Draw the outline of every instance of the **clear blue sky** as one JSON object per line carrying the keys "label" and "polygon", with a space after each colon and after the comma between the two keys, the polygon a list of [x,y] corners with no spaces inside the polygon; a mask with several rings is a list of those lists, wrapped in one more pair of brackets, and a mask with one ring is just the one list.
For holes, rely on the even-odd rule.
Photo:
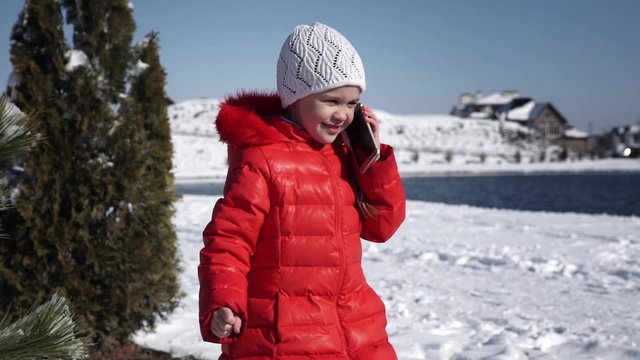
{"label": "clear blue sky", "polygon": [[[486,94],[506,89],[515,89],[540,101],[551,101],[572,125],[586,131],[591,122],[596,133],[615,125],[636,123],[640,118],[640,0],[548,0],[526,1],[522,0],[372,1],[359,0],[285,1],[243,0],[227,1],[203,0],[133,0],[137,41],[150,29],[160,33],[162,62],[168,73],[167,93],[177,101],[203,97],[219,98],[238,89],[275,90],[276,59],[282,42],[297,24],[319,21],[338,29],[355,45],[364,61],[368,88],[363,100],[373,107],[399,114],[447,113],[456,102],[460,93],[481,90]],[[7,80],[10,69],[8,44],[12,26],[23,4],[22,0],[2,0],[0,19],[0,84]]]}

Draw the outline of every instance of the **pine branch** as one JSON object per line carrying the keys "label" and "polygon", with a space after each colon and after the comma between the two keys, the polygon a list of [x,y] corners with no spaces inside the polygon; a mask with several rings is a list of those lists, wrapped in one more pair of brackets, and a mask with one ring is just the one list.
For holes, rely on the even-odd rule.
{"label": "pine branch", "polygon": [[14,157],[23,155],[27,153],[31,147],[37,135],[31,131],[31,127],[32,120],[27,116],[19,112],[11,111],[9,102],[4,94],[0,98],[0,164]]}
{"label": "pine branch", "polygon": [[0,321],[0,360],[11,359],[15,360],[40,358],[61,359],[81,359],[89,357],[86,350],[91,343],[91,336],[78,327],[74,321],[68,300],[64,297],[55,293],[48,302],[33,309],[26,315],[10,325],[8,315]]}

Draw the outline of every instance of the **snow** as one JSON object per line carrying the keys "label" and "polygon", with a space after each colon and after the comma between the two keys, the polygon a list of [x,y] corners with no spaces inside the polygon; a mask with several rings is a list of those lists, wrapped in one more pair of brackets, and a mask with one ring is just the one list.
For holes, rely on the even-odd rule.
{"label": "snow", "polygon": [[146,35],[143,39],[138,42],[135,47],[137,49],[143,49],[147,47],[148,46],[151,39],[152,38],[148,35]]}
{"label": "snow", "polygon": [[65,54],[67,61],[65,65],[65,69],[68,73],[72,71],[79,67],[86,66],[91,66],[88,58],[84,52],[80,50],[68,50]]}
{"label": "snow", "polygon": [[16,99],[16,94],[17,88],[20,84],[21,83],[20,78],[18,74],[14,72],[11,72],[8,80],[6,90],[7,88],[8,97],[10,101],[15,101]]}
{"label": "snow", "polygon": [[507,114],[507,118],[511,120],[522,121],[528,121],[531,117],[531,113],[535,106],[535,101],[530,101],[525,104],[519,107],[509,110]]}
{"label": "snow", "polygon": [[[387,331],[400,359],[612,359],[640,359],[640,312],[636,310],[640,299],[640,217],[503,210],[413,201],[408,201],[406,221],[387,244],[363,243],[363,266],[368,280],[386,304],[388,319]],[[395,146],[403,176],[511,173],[610,171],[640,171],[640,160],[614,160],[528,163],[525,156],[540,150],[535,142],[507,142],[499,134],[517,134],[528,130],[516,123],[461,119],[444,115],[397,116],[378,110],[382,140]],[[174,220],[178,238],[182,269],[180,280],[185,296],[177,310],[159,322],[154,332],[134,334],[133,341],[148,347],[170,352],[175,356],[192,355],[202,359],[218,359],[220,346],[202,341],[199,333],[197,264],[202,243],[201,233],[219,196],[184,195],[176,204]],[[199,99],[173,105],[169,109],[174,147],[175,174],[178,182],[218,179],[222,181],[226,173],[226,147],[218,140],[213,123],[220,104],[217,100]],[[503,161],[517,149],[523,153],[523,163]],[[467,161],[477,155],[479,149],[488,156],[485,163]],[[442,161],[447,150],[455,154],[451,162]]]}
{"label": "snow", "polygon": [[490,118],[490,114],[486,112],[473,112],[468,116],[473,119],[488,119]]}
{"label": "snow", "polygon": [[92,164],[96,164],[102,168],[110,168],[114,166],[114,164],[105,153],[98,153],[97,156],[89,161]]}
{"label": "snow", "polygon": [[138,76],[143,72],[149,67],[149,64],[145,63],[140,60],[139,59],[132,70],[132,74],[135,76]]}
{"label": "snow", "polygon": [[586,138],[589,136],[588,133],[582,131],[575,128],[569,128],[571,129],[567,129],[564,134],[566,137],[573,138]]}
{"label": "snow", "polygon": [[6,110],[8,117],[12,118],[16,118],[20,117],[25,116],[23,112],[13,103],[9,100],[6,104]]}
{"label": "snow", "polygon": [[[369,282],[385,301],[389,321],[387,331],[400,359],[589,359],[631,359],[640,357],[640,313],[636,310],[640,299],[640,219],[636,217],[532,212],[489,209],[409,201],[406,222],[387,244],[364,243],[363,265]],[[133,338],[137,343],[179,356],[192,355],[204,359],[217,359],[220,353],[219,345],[202,342],[199,334],[197,314],[198,289],[197,268],[202,229],[208,221],[217,197],[185,195],[176,205],[175,223],[180,247],[183,271],[180,278],[185,297],[176,311],[158,325],[154,333],[139,333]]]}
{"label": "snow", "polygon": [[475,100],[475,104],[480,105],[501,105],[506,104],[513,100],[514,98],[518,97],[518,93],[508,93],[496,92],[481,98],[476,101]]}

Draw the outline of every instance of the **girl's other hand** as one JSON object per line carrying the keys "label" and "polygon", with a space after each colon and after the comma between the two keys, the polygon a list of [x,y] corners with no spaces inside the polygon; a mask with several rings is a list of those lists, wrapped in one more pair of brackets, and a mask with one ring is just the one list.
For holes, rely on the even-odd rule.
{"label": "girl's other hand", "polygon": [[215,311],[212,318],[211,325],[211,329],[212,333],[220,338],[225,338],[231,335],[231,331],[237,334],[240,332],[242,321],[239,317],[233,314],[232,310],[226,307],[222,307]]}
{"label": "girl's other hand", "polygon": [[369,106],[362,105],[362,111],[366,122],[370,124],[376,143],[380,148],[379,126],[379,122],[377,117],[373,111]]}

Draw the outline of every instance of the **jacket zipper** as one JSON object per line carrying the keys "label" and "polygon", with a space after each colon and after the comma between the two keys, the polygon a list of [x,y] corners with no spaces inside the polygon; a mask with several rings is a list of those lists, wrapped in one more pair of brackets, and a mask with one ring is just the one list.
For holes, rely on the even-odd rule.
{"label": "jacket zipper", "polygon": [[341,224],[341,214],[342,204],[339,189],[334,171],[333,170],[330,162],[325,155],[326,154],[321,153],[322,159],[328,171],[331,181],[336,201],[336,208],[335,215],[336,213],[335,226],[336,239],[338,242],[338,248],[340,256],[340,267],[338,287],[334,300],[338,329],[342,342],[343,355],[345,356],[345,359],[350,359],[347,350],[347,346],[338,311],[338,301],[344,280],[346,269],[346,263],[344,251],[344,242],[342,237]]}

